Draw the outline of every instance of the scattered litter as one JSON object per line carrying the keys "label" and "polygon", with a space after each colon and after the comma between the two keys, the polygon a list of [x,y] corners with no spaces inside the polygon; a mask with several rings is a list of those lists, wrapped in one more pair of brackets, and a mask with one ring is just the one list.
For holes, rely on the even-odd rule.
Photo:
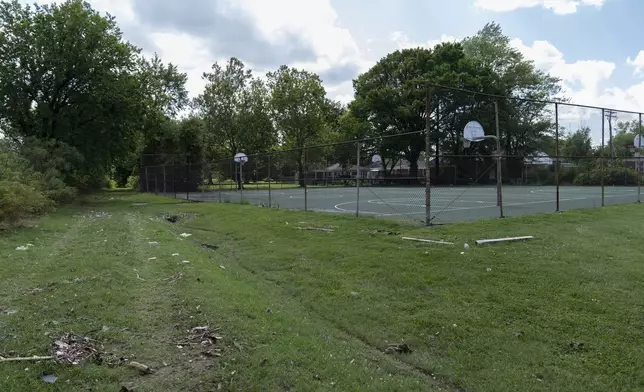
{"label": "scattered litter", "polygon": [[193,234],[183,233],[179,235],[182,236],[180,237],[187,238],[189,237]]}
{"label": "scattered litter", "polygon": [[4,310],[0,310],[0,315],[4,316],[8,315],[12,315],[17,313],[18,311],[14,309],[6,309]]}
{"label": "scattered litter", "polygon": [[469,249],[470,247],[468,243],[465,243],[464,246],[465,249]]}
{"label": "scattered litter", "polygon": [[397,354],[395,353],[403,354],[407,354],[412,353],[412,351],[408,345],[404,343],[402,344],[390,344],[385,350],[385,354]]}
{"label": "scattered litter", "polygon": [[57,379],[57,376],[53,374],[42,374],[41,376],[41,380],[46,383],[55,383]]}
{"label": "scattered litter", "polygon": [[152,246],[156,246],[160,245],[159,242],[155,241],[152,241],[147,243]]}
{"label": "scattered litter", "polygon": [[390,236],[399,235],[400,233],[392,231],[378,229],[374,229],[372,230],[364,230],[362,231],[367,233],[374,234],[381,234]]}
{"label": "scattered litter", "polygon": [[220,268],[224,270],[226,269],[226,267],[222,265],[220,265]]}
{"label": "scattered litter", "polygon": [[179,273],[169,278],[162,279],[165,281],[174,282],[183,279],[184,275],[182,272]]}
{"label": "scattered litter", "polygon": [[27,247],[33,247],[34,245],[30,243],[26,244]]}
{"label": "scattered litter", "polygon": [[172,216],[168,216],[166,219],[168,222],[175,223],[179,220],[179,217],[176,215],[170,215]]}
{"label": "scattered litter", "polygon": [[89,220],[96,220],[110,218],[113,216],[111,214],[106,212],[102,212],[90,211],[90,212],[84,215],[78,216],[75,217],[78,218]]}
{"label": "scattered litter", "polygon": [[271,314],[273,313],[272,309],[270,308],[268,308],[266,312],[266,313]]}
{"label": "scattered litter", "polygon": [[487,272],[491,272],[492,270],[493,269],[489,267],[485,270],[487,270]]}
{"label": "scattered litter", "polygon": [[353,296],[359,296],[359,292],[351,292],[350,294]]}
{"label": "scattered litter", "polygon": [[173,257],[179,256],[179,253],[173,253],[172,256]]}
{"label": "scattered litter", "polygon": [[513,242],[531,240],[535,238],[536,237],[530,236],[524,236],[520,237],[511,237],[503,238],[491,239],[487,239],[477,240],[476,243],[478,245],[486,245],[499,243],[506,242]]}
{"label": "scattered litter", "polygon": [[215,251],[220,248],[218,247],[220,246],[208,244],[202,243],[201,246],[202,247],[206,249],[213,250],[211,251]]}
{"label": "scattered litter", "polygon": [[137,269],[133,269],[136,273],[136,278],[139,280],[143,281],[145,280],[141,278],[139,274]]}
{"label": "scattered litter", "polygon": [[182,263],[184,264],[188,264],[191,262],[187,260],[183,260]]}
{"label": "scattered litter", "polygon": [[138,203],[133,203],[132,206],[146,206],[150,204],[146,202],[136,202]]}
{"label": "scattered litter", "polygon": [[217,348],[211,348],[218,341],[224,338],[216,334],[219,328],[212,329],[208,326],[197,326],[187,331],[188,334],[185,341],[175,343],[178,349],[182,349],[186,346],[197,346],[201,347],[201,354],[205,357],[221,357],[221,349]]}
{"label": "scattered litter", "polygon": [[151,257],[147,259],[149,260],[147,261],[157,260],[157,257]]}
{"label": "scattered litter", "polygon": [[336,230],[324,228],[306,227],[297,227],[298,230],[308,230],[313,231],[328,232],[333,232]]}
{"label": "scattered litter", "polygon": [[7,362],[28,361],[33,361],[50,360],[55,358],[52,356],[41,356],[23,357],[19,357],[7,358],[0,356],[0,362]]}
{"label": "scattered litter", "polygon": [[100,354],[96,347],[93,340],[87,337],[85,337],[69,333],[64,335],[53,343],[53,358],[60,363],[70,363],[76,365],[86,360],[97,361],[100,359]]}
{"label": "scattered litter", "polygon": [[153,373],[153,369],[152,369],[148,366],[144,364],[138,363],[140,362],[130,361],[132,362],[128,362],[128,366],[133,368],[137,370],[142,374],[149,374]]}
{"label": "scattered litter", "polygon": [[408,237],[402,237],[403,240],[407,240],[421,242],[434,244],[453,245],[455,244],[453,243],[440,240],[432,240],[416,238]]}
{"label": "scattered litter", "polygon": [[465,252],[460,252],[461,255],[465,255]]}
{"label": "scattered litter", "polygon": [[107,332],[111,329],[107,326],[103,325],[101,331],[102,332]]}
{"label": "scattered litter", "polygon": [[26,251],[28,248],[25,246],[19,246],[14,250],[21,251]]}

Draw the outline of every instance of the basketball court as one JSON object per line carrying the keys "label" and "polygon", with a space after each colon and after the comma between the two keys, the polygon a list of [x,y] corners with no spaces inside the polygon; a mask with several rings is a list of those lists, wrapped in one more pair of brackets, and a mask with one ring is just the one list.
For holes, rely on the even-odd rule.
{"label": "basketball court", "polygon": [[[198,201],[238,203],[242,202],[276,208],[294,210],[303,210],[355,215],[384,217],[394,219],[412,220],[425,222],[425,189],[421,187],[363,187],[358,190],[354,186],[344,188],[306,188],[306,194],[304,188],[279,189],[265,190],[218,191],[177,194],[177,197]],[[430,205],[431,209],[432,223],[444,223],[500,217],[500,210],[497,204],[497,194],[496,187],[472,186],[474,187],[432,187]],[[505,216],[516,216],[556,211],[556,187],[507,186],[503,187],[503,208]],[[560,211],[577,209],[601,207],[602,203],[602,188],[597,187],[560,186]],[[638,187],[605,187],[604,204],[610,205],[638,202]]]}

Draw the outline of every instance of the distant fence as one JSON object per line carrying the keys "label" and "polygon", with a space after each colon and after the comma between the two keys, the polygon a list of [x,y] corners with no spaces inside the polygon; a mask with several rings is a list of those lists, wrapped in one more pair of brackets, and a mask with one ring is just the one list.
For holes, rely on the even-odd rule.
{"label": "distant fence", "polygon": [[[173,197],[198,201],[253,204],[267,207],[340,213],[414,220],[425,224],[521,215],[640,202],[643,162],[636,137],[642,134],[642,114],[638,113],[562,103],[501,97],[442,87],[432,86],[426,106],[429,119],[410,132],[380,136],[333,144],[310,146],[289,150],[250,155],[243,164],[232,157],[216,161],[188,162],[182,158],[158,155],[142,156],[140,189]],[[489,138],[466,146],[463,142],[463,130],[468,121],[479,121]],[[583,124],[583,132],[571,139],[571,134],[578,129],[569,124]],[[595,139],[592,146],[580,137],[584,132]]]}

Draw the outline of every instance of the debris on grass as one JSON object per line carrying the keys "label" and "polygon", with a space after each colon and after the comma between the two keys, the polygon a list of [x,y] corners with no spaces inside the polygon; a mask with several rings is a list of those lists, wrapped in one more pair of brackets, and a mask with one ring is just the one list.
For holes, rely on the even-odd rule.
{"label": "debris on grass", "polygon": [[76,365],[86,361],[100,362],[100,352],[96,346],[95,341],[87,337],[73,334],[74,333],[67,333],[53,343],[53,359],[60,363],[66,363]]}
{"label": "debris on grass", "polygon": [[469,249],[470,247],[468,243],[465,243],[464,246],[465,249]]}
{"label": "debris on grass", "polygon": [[25,251],[29,249],[25,246],[19,246],[14,250],[21,251]]}
{"label": "debris on grass", "polygon": [[350,294],[353,296],[359,296],[359,292],[351,292]]}
{"label": "debris on grass", "polygon": [[171,283],[179,280],[183,279],[184,275],[182,272],[179,273],[171,277],[163,279],[165,281],[167,281]]}
{"label": "debris on grass", "polygon": [[157,260],[157,257],[152,257],[148,258],[148,262],[149,261]]}
{"label": "debris on grass", "polygon": [[149,245],[154,246],[159,246],[160,244],[159,242],[155,241],[152,241],[148,242]]}
{"label": "debris on grass", "polygon": [[535,237],[531,236],[522,236],[520,237],[510,237],[504,238],[488,239],[484,239],[478,240],[477,239],[476,244],[480,246],[483,245],[488,245],[506,242],[510,242],[525,241],[535,239]]}
{"label": "debris on grass", "polygon": [[179,256],[179,253],[173,253],[172,256],[173,257]]}
{"label": "debris on grass", "polygon": [[333,229],[324,228],[308,227],[297,227],[298,230],[302,230],[317,231],[330,233],[336,231]]}
{"label": "debris on grass", "polygon": [[7,358],[0,356],[0,362],[8,362],[29,361],[38,361],[56,359],[52,356],[43,356],[21,357],[17,357]]}
{"label": "debris on grass", "polygon": [[188,264],[191,262],[187,260],[183,260],[182,263],[184,264]]}
{"label": "debris on grass", "polygon": [[137,280],[139,280],[143,281],[145,280],[141,278],[139,274],[137,269],[132,269],[136,272],[136,276]]}
{"label": "debris on grass", "polygon": [[370,230],[364,230],[362,231],[371,234],[379,234],[391,236],[399,235],[401,233],[397,232],[379,229],[374,229]]}
{"label": "debris on grass", "polygon": [[181,236],[179,237],[185,238],[187,238],[193,235],[188,233],[183,233],[179,235]]}
{"label": "debris on grass", "polygon": [[76,216],[76,218],[88,220],[97,220],[111,218],[112,216],[110,213],[106,212],[90,211],[89,213],[82,215]]}
{"label": "debris on grass", "polygon": [[14,309],[2,309],[4,310],[0,310],[0,315],[3,316],[12,315],[17,313],[18,311]]}
{"label": "debris on grass", "polygon": [[219,331],[219,328],[212,329],[208,326],[196,326],[187,331],[187,335],[185,341],[174,343],[179,349],[183,349],[185,347],[197,346],[201,347],[200,354],[205,357],[221,357],[221,349],[213,347],[218,341],[224,339],[215,332]]}
{"label": "debris on grass", "polygon": [[408,345],[404,343],[400,344],[389,344],[384,353],[387,354],[408,354],[412,353],[412,351]]}
{"label": "debris on grass", "polygon": [[132,206],[146,206],[150,204],[146,202],[138,202],[136,203],[132,203]]}
{"label": "debris on grass", "polygon": [[57,376],[53,374],[42,374],[41,376],[41,380],[46,383],[55,383],[57,380]]}
{"label": "debris on grass", "polygon": [[440,240],[433,240],[417,238],[409,237],[402,237],[403,240],[407,240],[412,241],[427,243],[435,244],[450,245],[454,245],[454,243]]}
{"label": "debris on grass", "polygon": [[226,269],[226,267],[222,265],[220,265],[220,268],[224,270]]}
{"label": "debris on grass", "polygon": [[220,246],[208,244],[202,243],[201,242],[201,247],[207,249],[214,251],[218,250]]}
{"label": "debris on grass", "polygon": [[135,361],[127,362],[127,366],[131,367],[139,371],[139,373],[144,374],[150,374],[154,372],[154,370],[148,366],[144,364]]}

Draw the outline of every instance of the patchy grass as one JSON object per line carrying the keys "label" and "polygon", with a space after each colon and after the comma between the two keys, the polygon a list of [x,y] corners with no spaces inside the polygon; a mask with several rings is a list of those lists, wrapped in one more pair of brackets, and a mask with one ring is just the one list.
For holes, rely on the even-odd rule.
{"label": "patchy grass", "polygon": [[[102,344],[107,364],[59,365],[52,362],[1,363],[0,390],[23,391],[66,390],[115,390],[132,381],[142,390],[311,391],[432,391],[436,390],[513,391],[577,391],[636,390],[644,388],[641,348],[644,267],[641,263],[644,207],[633,205],[567,213],[471,223],[427,229],[381,220],[284,211],[228,204],[178,203],[174,200],[112,191],[43,219],[37,227],[0,235],[0,356],[47,355],[54,338],[71,331],[92,337]],[[201,346],[177,346],[193,327],[208,325],[224,338],[214,344],[222,357],[203,358]],[[475,248],[475,238],[534,234],[535,241]],[[129,367],[113,365],[122,357],[152,366],[157,372],[142,376]],[[454,241],[457,246],[431,245],[400,240],[402,235]],[[55,385],[44,384],[39,377],[42,372],[53,372],[59,377]],[[392,343],[411,348],[411,353],[384,354]],[[301,230],[297,227],[327,228],[333,232]],[[34,244],[26,251],[14,251],[17,245]]]}

